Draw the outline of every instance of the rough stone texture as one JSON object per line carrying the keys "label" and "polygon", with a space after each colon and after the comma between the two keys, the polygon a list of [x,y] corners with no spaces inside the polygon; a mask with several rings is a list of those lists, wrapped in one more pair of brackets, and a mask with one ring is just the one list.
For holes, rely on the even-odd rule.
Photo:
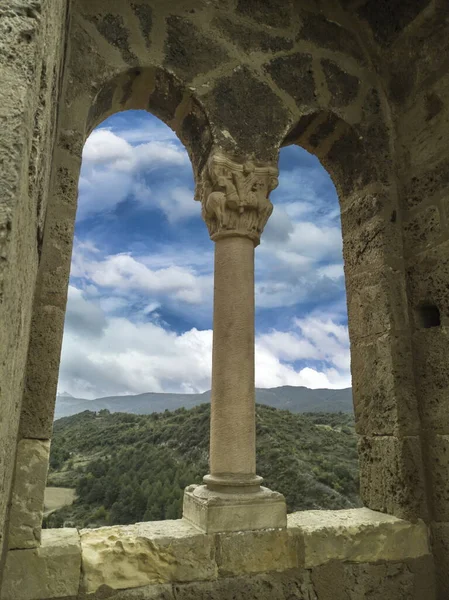
{"label": "rough stone texture", "polygon": [[443,435],[428,433],[425,439],[425,443],[427,451],[427,464],[429,468],[429,479],[431,484],[432,494],[433,515],[434,521],[445,522],[449,522],[449,480],[448,476],[449,464],[449,435]]}
{"label": "rough stone texture", "polygon": [[8,550],[0,594],[0,600],[44,600],[52,598],[77,597],[79,588],[81,561],[81,552],[79,536],[76,529],[59,529],[55,530],[43,530],[41,547],[35,549],[15,550]]}
{"label": "rough stone texture", "polygon": [[56,3],[40,0],[31,3],[18,0],[4,0],[0,7],[0,114],[1,133],[0,140],[0,316],[1,332],[0,360],[1,402],[0,427],[0,568],[8,501],[10,497],[21,403],[21,398],[28,344],[35,280],[42,244],[42,227],[45,214],[56,121],[60,69],[64,51],[66,4],[65,0]]}
{"label": "rough stone texture", "polygon": [[447,284],[449,276],[449,242],[447,241],[434,248],[429,249],[412,258],[407,261],[407,278],[410,307],[417,309],[421,303],[426,302],[437,306],[440,310],[442,325],[449,325],[449,296],[447,293]]}
{"label": "rough stone texture", "polygon": [[327,60],[322,60],[322,68],[325,75],[327,87],[332,96],[330,105],[334,107],[339,107],[346,106],[355,100],[359,91],[360,85],[360,81],[356,76],[346,73],[337,65],[331,61]]}
{"label": "rough stone texture", "polygon": [[304,39],[310,41],[320,47],[324,47],[331,50],[347,54],[359,60],[363,60],[363,52],[362,47],[353,32],[350,31],[334,21],[328,20],[323,14],[308,14],[304,19],[302,27],[297,39]]}
{"label": "rough stone texture", "polygon": [[[296,141],[318,156],[334,180],[341,202],[357,427],[365,436],[361,444],[361,483],[364,499],[372,507],[413,518],[426,514],[422,462],[426,465],[429,517],[446,519],[445,455],[442,442],[448,434],[446,365],[449,310],[448,284],[449,150],[446,139],[449,128],[449,9],[446,0],[409,0],[402,2],[363,0],[320,1],[248,0],[227,1],[81,0],[72,3],[68,20],[65,0],[3,0],[0,7],[0,124],[0,160],[2,199],[0,210],[0,306],[1,340],[0,373],[2,408],[0,419],[0,535],[5,531],[17,440],[23,437],[47,438],[50,434],[70,262],[78,176],[85,133],[112,113],[129,108],[150,110],[171,126],[188,148],[197,182],[212,150],[220,150],[239,159],[275,162],[279,146]],[[389,566],[369,571],[329,569],[349,598],[410,595],[410,578],[402,566]],[[261,597],[293,594],[328,600],[329,593],[303,574],[295,580],[233,579],[228,582],[235,596],[240,588]],[[441,567],[447,557],[443,543],[434,543],[442,598],[447,598],[447,583]],[[180,593],[207,596],[207,584],[186,586]],[[423,306],[439,316],[431,328],[422,317]],[[435,447],[426,442],[440,435]],[[431,597],[431,592],[419,590],[423,598]],[[226,589],[219,583],[213,593]]]}
{"label": "rough stone texture", "polygon": [[435,567],[438,585],[438,593],[436,597],[437,600],[446,600],[449,596],[449,522],[444,523],[432,523],[430,528],[431,530],[431,534],[433,553],[435,557]]}
{"label": "rough stone texture", "polygon": [[[5,583],[0,600],[42,600],[63,597],[67,600],[107,599],[122,600],[172,600],[182,598],[236,598],[336,600],[347,597],[360,600],[376,589],[392,595],[386,597],[422,600],[430,596],[419,596],[419,591],[430,590],[432,583],[432,564],[430,560],[427,529],[422,522],[413,524],[365,509],[341,511],[308,511],[290,515],[288,531],[272,530],[205,535],[182,521],[166,521],[81,531],[82,583],[78,596],[78,576],[80,572],[80,540],[74,530],[43,530],[43,545],[36,550],[9,551]],[[30,559],[30,578],[22,577],[26,559]],[[401,595],[404,589],[411,593],[409,597]],[[66,569],[66,577],[62,582],[62,569]],[[62,564],[54,565],[56,555]]]}
{"label": "rough stone texture", "polygon": [[283,571],[302,567],[304,563],[303,545],[300,540],[294,540],[296,531],[265,530],[263,531],[251,531],[231,533],[224,533],[216,535],[216,559],[220,577],[226,577],[257,573],[276,571]]}
{"label": "rough stone texture", "polygon": [[277,27],[284,28],[290,25],[292,13],[292,4],[291,0],[267,0],[261,4],[258,0],[238,0],[237,7],[237,13],[243,15],[260,23],[273,27]]}
{"label": "rough stone texture", "polygon": [[29,439],[22,439],[18,445],[16,460],[15,476],[13,485],[12,504],[10,515],[8,545],[9,549],[20,549],[37,547],[40,543],[44,501],[44,492],[46,483],[49,460],[50,442],[41,440]]}
{"label": "rough stone texture", "polygon": [[204,580],[216,578],[217,568],[214,558],[215,549],[213,537],[203,534],[197,529],[183,520],[143,523],[121,527],[109,527],[81,531],[81,540],[83,567],[83,585],[87,592],[95,592],[104,584],[113,589],[120,589],[177,581]]}
{"label": "rough stone texture", "polygon": [[418,436],[403,437],[385,436],[376,437],[359,437],[360,490],[360,495],[365,505],[374,510],[396,515],[396,516],[414,521],[418,518],[426,519],[428,515],[426,503],[424,477],[422,461],[421,442]]}
{"label": "rough stone texture", "polygon": [[333,511],[306,511],[293,513],[288,516],[288,528],[291,533],[297,528],[304,538],[304,566],[310,568],[335,560],[353,562],[398,561],[420,557],[429,553],[427,526],[421,520],[416,525],[389,515],[384,515],[364,508]]}
{"label": "rough stone texture", "polygon": [[227,53],[211,39],[207,39],[202,32],[198,31],[192,22],[179,16],[170,16],[167,21],[167,36],[165,52],[166,54],[165,64],[177,73],[191,81],[196,75],[207,72],[215,68],[227,60]]}
{"label": "rough stone texture", "polygon": [[298,53],[284,57],[280,57],[275,59],[265,66],[267,71],[278,86],[292,96],[298,105],[314,103],[315,97],[315,84],[312,67],[312,56],[309,54]]}
{"label": "rough stone texture", "polygon": [[[260,160],[272,160],[274,139],[272,131],[286,128],[289,116],[286,112],[280,100],[267,84],[256,77],[250,68],[243,66],[237,66],[232,74],[218,80],[213,90],[201,98],[208,108],[215,135],[220,145],[231,154],[235,154],[245,157],[255,156]],[[220,123],[227,124],[219,131],[215,129],[214,123]],[[269,112],[262,111],[261,106],[270,106]]]}
{"label": "rough stone texture", "polygon": [[374,37],[380,44],[389,45],[416,16],[429,4],[429,0],[408,0],[394,5],[387,0],[367,0],[358,11],[359,15],[368,21],[373,31]]}
{"label": "rough stone texture", "polygon": [[289,37],[271,35],[265,30],[256,30],[240,23],[237,23],[228,18],[221,17],[215,20],[214,24],[219,31],[240,47],[247,52],[255,51],[266,52],[278,52],[282,50],[290,50],[293,46],[293,39]]}
{"label": "rough stone texture", "polygon": [[[286,527],[286,505],[284,496],[278,492],[273,491],[261,486],[257,492],[246,493],[222,493],[210,490],[205,486],[191,486],[186,488],[184,493],[183,512],[183,517],[204,532],[209,533],[232,531],[269,529]],[[226,483],[231,487],[232,481],[229,476],[215,488],[218,489],[225,489]],[[207,475],[211,480],[218,479],[220,475],[215,475],[211,465],[211,475]],[[248,474],[242,472],[241,481],[244,482]],[[220,440],[212,438],[212,445]],[[230,474],[237,478],[235,472]]]}
{"label": "rough stone texture", "polygon": [[418,395],[420,414],[424,428],[435,434],[449,434],[449,416],[447,408],[447,402],[449,391],[449,371],[447,363],[447,351],[449,340],[449,329],[445,327],[433,327],[426,329],[421,329],[413,334],[413,342],[416,358],[416,375],[421,383]]}
{"label": "rough stone texture", "polygon": [[[408,338],[388,333],[353,339],[353,355],[351,367],[353,375],[353,393],[357,432],[362,435],[417,435],[419,431],[419,421],[414,382],[414,375],[411,365],[412,352]],[[366,303],[366,309],[373,304]],[[349,305],[353,308],[352,299]]]}

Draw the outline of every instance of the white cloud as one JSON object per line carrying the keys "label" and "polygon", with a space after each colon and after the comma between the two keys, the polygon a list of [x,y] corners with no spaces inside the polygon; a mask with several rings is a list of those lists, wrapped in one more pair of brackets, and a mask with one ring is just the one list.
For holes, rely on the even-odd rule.
{"label": "white cloud", "polygon": [[[107,316],[96,301],[88,300],[81,290],[71,286],[68,304],[61,362],[59,388],[79,397],[98,397],[104,395],[138,393],[147,391],[182,392],[202,392],[210,388],[212,339],[212,331],[193,328],[183,333],[172,332],[156,321],[136,318],[132,320],[124,317]],[[295,321],[291,331],[275,331],[256,337],[256,386],[261,387],[274,387],[282,385],[301,385],[313,388],[322,387],[337,388],[350,386],[349,363],[349,345],[346,328],[334,322],[329,318],[312,317]],[[141,312],[149,317],[158,307],[155,303]],[[299,361],[308,362],[306,367],[295,368],[294,362]],[[93,317],[102,326],[91,327]]]}
{"label": "white cloud", "polygon": [[174,265],[153,269],[144,264],[144,262],[134,257],[129,253],[124,253],[107,256],[100,259],[92,258],[81,253],[75,245],[73,261],[72,275],[91,282],[98,287],[114,290],[115,296],[128,292],[137,292],[156,295],[168,295],[173,299],[197,305],[210,296],[212,289],[212,275],[199,275],[190,268]]}
{"label": "white cloud", "polygon": [[170,187],[170,178],[161,188],[161,182],[157,187],[159,191],[156,195],[150,174],[162,169],[177,169],[177,175],[188,179],[192,176],[190,163],[187,153],[181,144],[171,139],[157,140],[151,139],[151,131],[148,131],[150,141],[133,145],[109,129],[101,128],[92,132],[85,144],[83,151],[83,160],[79,186],[78,221],[91,215],[113,210],[118,204],[129,198],[134,198],[143,206],[156,206],[164,211],[171,220],[189,217],[199,213],[198,205],[193,201],[193,191],[181,186]]}

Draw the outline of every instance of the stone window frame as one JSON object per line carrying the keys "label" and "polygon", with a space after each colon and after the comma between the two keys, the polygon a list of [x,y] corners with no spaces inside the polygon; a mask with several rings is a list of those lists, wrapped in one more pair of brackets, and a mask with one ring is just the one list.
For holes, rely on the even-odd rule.
{"label": "stone window frame", "polygon": [[[303,98],[285,81],[285,67],[294,68],[291,57],[275,59],[266,68],[266,86],[282,89],[284,104],[266,154],[275,158],[281,145],[297,144],[316,155],[333,179],[340,199],[357,433],[360,437],[361,496],[367,507],[412,520],[427,513],[416,403],[411,362],[403,361],[410,351],[402,240],[398,220],[392,216],[400,213],[393,165],[388,112],[383,95],[370,81],[362,59],[354,71],[359,73],[362,81],[355,94],[345,94],[353,80],[329,63],[329,50],[313,49],[313,62],[307,59],[303,66],[315,72],[308,82],[317,88]],[[29,509],[20,506],[21,489],[28,477],[21,468],[23,457],[48,452],[44,443],[51,435],[76,207],[76,196],[82,149],[88,134],[98,123],[119,110],[143,107],[172,127],[188,150],[197,180],[213,146],[230,150],[225,124],[213,120],[220,116],[211,103],[207,109],[194,90],[187,89],[171,71],[163,67],[123,66],[130,57],[121,47],[122,65],[114,58],[109,66],[98,60],[90,74],[82,56],[72,56],[65,78],[65,105],[59,117],[59,128],[53,162],[52,188],[49,200],[35,296],[19,436],[10,530],[15,534],[9,548],[37,547],[40,541],[40,518],[22,519]],[[242,155],[260,152],[260,146],[252,148],[250,131],[233,150]],[[35,489],[35,498],[43,503],[42,481]],[[75,87],[75,103],[70,102],[69,80]],[[329,93],[322,93],[324,76]],[[19,530],[14,530],[14,522],[21,523]],[[88,85],[88,75],[95,84]]]}

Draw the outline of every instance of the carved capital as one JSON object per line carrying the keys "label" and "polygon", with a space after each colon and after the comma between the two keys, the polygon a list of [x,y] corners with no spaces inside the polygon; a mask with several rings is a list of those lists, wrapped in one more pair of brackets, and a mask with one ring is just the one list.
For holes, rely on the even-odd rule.
{"label": "carved capital", "polygon": [[234,161],[220,153],[214,153],[210,157],[203,171],[197,191],[196,199],[202,202],[202,215],[208,228],[211,238],[215,241],[221,237],[238,235],[249,237],[258,245],[260,236],[274,207],[269,199],[269,193],[278,186],[278,169],[272,164],[261,165],[250,161],[239,163]]}

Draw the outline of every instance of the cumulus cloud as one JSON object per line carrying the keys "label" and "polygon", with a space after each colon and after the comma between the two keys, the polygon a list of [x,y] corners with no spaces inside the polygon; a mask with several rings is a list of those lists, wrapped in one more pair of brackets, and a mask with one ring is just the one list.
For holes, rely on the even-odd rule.
{"label": "cumulus cloud", "polygon": [[[146,391],[183,392],[202,392],[210,388],[212,349],[212,331],[193,329],[180,333],[170,330],[167,326],[151,319],[151,315],[158,308],[157,304],[147,306],[140,316],[135,315],[131,318],[119,317],[107,313],[97,300],[89,300],[81,290],[71,286],[68,303],[61,362],[59,388],[79,397],[96,397],[115,394],[141,393]],[[301,385],[314,388],[321,387],[336,388],[350,386],[349,365],[349,346],[347,328],[327,318],[311,317],[304,319],[296,319],[289,331],[273,331],[256,337],[256,385],[260,387],[275,387],[281,385]]]}
{"label": "cumulus cloud", "polygon": [[[212,336],[213,244],[208,245],[205,225],[199,223],[200,206],[193,199],[192,171],[186,152],[171,130],[155,119],[134,115],[128,123],[125,113],[93,132],[85,145],[79,189],[78,234],[74,248],[59,386],[76,396],[92,397],[149,391],[182,392],[202,392],[210,387],[211,351]],[[299,385],[310,387],[345,387],[350,385],[349,348],[345,318],[344,279],[338,204],[332,183],[314,158],[298,148],[282,150],[280,186],[272,195],[274,209],[256,253],[256,304],[264,326],[256,336],[256,384],[260,387]]]}
{"label": "cumulus cloud", "polygon": [[[134,144],[107,128],[101,128],[92,132],[84,146],[82,167],[79,186],[78,220],[82,220],[92,215],[113,210],[120,203],[130,198],[138,201],[141,205],[150,207],[157,206],[171,219],[175,213],[178,219],[191,216],[197,207],[193,199],[193,192],[184,185],[177,185],[166,194],[166,184],[161,191],[160,182],[154,181],[153,173],[163,170],[176,171],[176,179],[190,181],[192,177],[190,163],[186,152],[180,143],[172,139],[152,139],[143,143]],[[188,207],[188,200],[192,206]]]}
{"label": "cumulus cloud", "polygon": [[160,267],[151,267],[145,264],[145,257],[135,257],[128,253],[122,253],[98,257],[75,244],[72,259],[72,276],[94,284],[98,288],[103,288],[114,291],[115,299],[111,300],[114,306],[119,306],[118,296],[125,295],[129,292],[136,292],[153,297],[168,296],[173,300],[177,300],[191,304],[199,304],[210,297],[212,290],[212,274],[199,274],[191,267],[172,264]]}

